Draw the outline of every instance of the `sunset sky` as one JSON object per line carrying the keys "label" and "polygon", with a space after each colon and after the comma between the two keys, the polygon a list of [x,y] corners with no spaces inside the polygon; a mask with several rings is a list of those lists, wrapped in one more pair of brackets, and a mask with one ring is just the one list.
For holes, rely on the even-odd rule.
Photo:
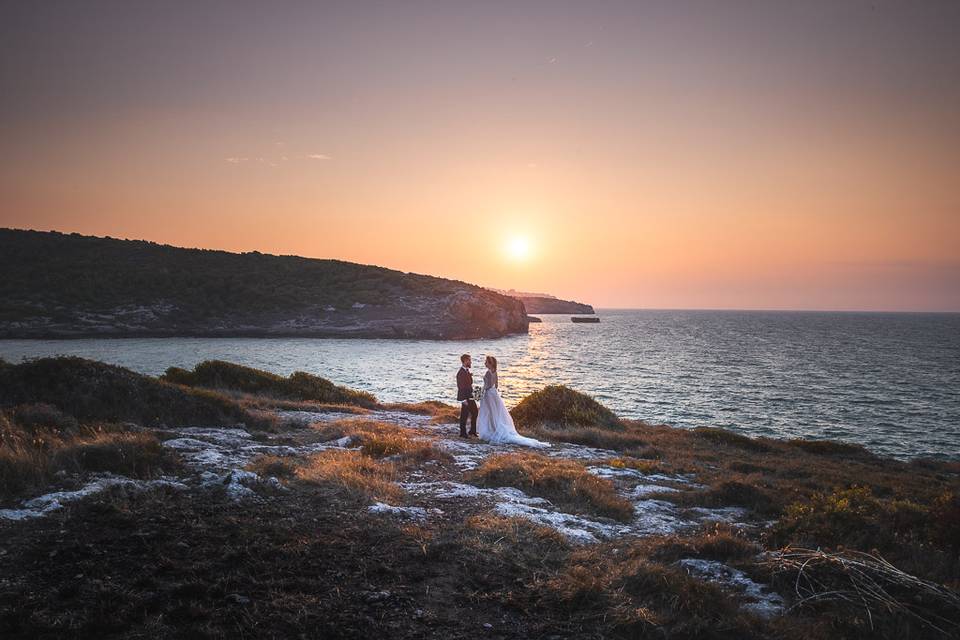
{"label": "sunset sky", "polygon": [[336,258],[466,280],[480,285],[546,292],[607,307],[960,310],[960,1],[548,2],[100,2],[5,2],[0,15],[0,226],[144,239],[184,246]]}

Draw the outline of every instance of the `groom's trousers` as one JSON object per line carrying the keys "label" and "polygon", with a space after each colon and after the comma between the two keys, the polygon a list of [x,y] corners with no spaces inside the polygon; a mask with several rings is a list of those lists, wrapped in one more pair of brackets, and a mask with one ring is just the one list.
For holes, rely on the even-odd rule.
{"label": "groom's trousers", "polygon": [[461,409],[459,423],[461,436],[467,436],[466,427],[468,417],[470,418],[471,426],[470,435],[477,435],[477,426],[478,406],[475,400],[470,399],[461,402]]}

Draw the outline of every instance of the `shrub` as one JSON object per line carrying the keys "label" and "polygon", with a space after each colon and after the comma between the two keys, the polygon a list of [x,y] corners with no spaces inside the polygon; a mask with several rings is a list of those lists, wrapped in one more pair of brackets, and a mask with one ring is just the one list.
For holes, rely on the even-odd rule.
{"label": "shrub", "polygon": [[172,367],[166,371],[162,379],[174,383],[187,386],[230,390],[273,397],[284,400],[310,401],[335,404],[343,404],[372,407],[377,405],[375,397],[368,393],[336,385],[328,380],[303,372],[295,372],[286,378],[269,372],[218,360],[212,360],[198,363],[193,371]]}
{"label": "shrub", "polygon": [[[33,404],[28,411],[0,411],[0,500],[9,500],[28,495],[46,486],[61,472],[83,475],[92,472],[109,472],[133,477],[148,478],[163,470],[175,468],[178,464],[176,454],[162,446],[154,435],[142,432],[134,433],[126,432],[122,425],[78,425],[75,420],[67,422],[64,415],[56,411],[37,410]],[[40,425],[53,417],[55,424],[70,424],[71,428],[48,427]],[[14,416],[19,414],[29,418],[30,426],[21,425]],[[39,416],[45,419],[37,422]]]}
{"label": "shrub", "polygon": [[516,487],[538,496],[546,498],[561,506],[577,512],[594,514],[629,522],[634,516],[633,504],[618,495],[612,483],[608,480],[597,477],[587,472],[584,466],[574,461],[524,453],[495,455],[489,458],[468,476],[470,480],[484,486],[501,486]]}
{"label": "shrub", "polygon": [[930,517],[932,528],[931,534],[934,541],[942,547],[950,549],[955,557],[960,549],[960,496],[950,491],[946,491],[935,499],[930,510]]}
{"label": "shrub", "polygon": [[90,439],[84,439],[69,443],[57,449],[52,458],[52,464],[55,469],[78,473],[89,472],[109,472],[127,476],[143,478],[148,477],[163,469],[172,467],[169,450],[165,449],[153,434],[143,433],[104,433]]}
{"label": "shrub", "polygon": [[854,487],[829,494],[817,493],[808,500],[791,504],[774,529],[776,540],[811,547],[834,547],[841,545],[864,550],[875,548],[881,550],[895,548],[905,542],[925,538],[929,517],[929,509],[907,500],[882,500],[875,497],[871,490],[865,487]]}
{"label": "shrub", "polygon": [[232,424],[243,422],[252,427],[260,427],[263,421],[252,415],[231,399],[209,390],[187,388],[145,376],[117,366],[75,357],[56,357],[39,359],[0,369],[0,405],[35,404],[48,404],[82,421],[133,422],[148,426],[184,424]]}
{"label": "shrub", "polygon": [[699,427],[694,429],[694,433],[700,437],[711,441],[725,445],[757,452],[764,452],[768,451],[772,448],[764,442],[724,429],[712,427]]}
{"label": "shrub", "polygon": [[623,428],[621,422],[614,413],[591,397],[561,385],[551,385],[524,398],[511,412],[517,426],[530,428],[542,425],[568,427],[596,427],[619,430]]}

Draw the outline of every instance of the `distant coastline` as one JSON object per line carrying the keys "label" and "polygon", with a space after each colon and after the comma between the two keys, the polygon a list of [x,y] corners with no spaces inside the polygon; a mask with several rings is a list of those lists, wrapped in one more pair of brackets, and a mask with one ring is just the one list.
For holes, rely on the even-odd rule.
{"label": "distant coastline", "polygon": [[401,338],[441,340],[503,337],[528,332],[527,312],[522,301],[464,282],[335,260],[181,248],[151,242],[0,228],[0,297],[4,302],[0,315],[0,339],[45,339],[154,337]]}

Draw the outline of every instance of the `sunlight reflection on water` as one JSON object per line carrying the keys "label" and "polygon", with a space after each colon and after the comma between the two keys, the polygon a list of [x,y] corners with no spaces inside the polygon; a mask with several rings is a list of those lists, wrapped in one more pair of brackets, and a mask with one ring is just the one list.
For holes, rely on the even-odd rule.
{"label": "sunlight reflection on water", "polygon": [[493,340],[442,342],[401,340],[222,339],[98,339],[67,341],[0,341],[0,356],[10,361],[53,354],[78,355],[114,363],[155,376],[170,366],[190,367],[204,359],[222,359],[285,374],[301,369],[374,394],[384,401],[437,399],[451,401],[455,396],[454,378],[460,353],[472,353],[479,375],[484,354],[493,354],[499,359],[502,394],[509,405],[546,384],[563,383],[592,394],[622,415],[684,427],[718,425],[753,435],[832,438],[862,443],[878,452],[901,456],[930,455],[959,457],[960,441],[960,315],[671,311],[601,311],[601,324],[572,324],[567,316],[543,316],[544,323],[530,325],[530,334]]}

